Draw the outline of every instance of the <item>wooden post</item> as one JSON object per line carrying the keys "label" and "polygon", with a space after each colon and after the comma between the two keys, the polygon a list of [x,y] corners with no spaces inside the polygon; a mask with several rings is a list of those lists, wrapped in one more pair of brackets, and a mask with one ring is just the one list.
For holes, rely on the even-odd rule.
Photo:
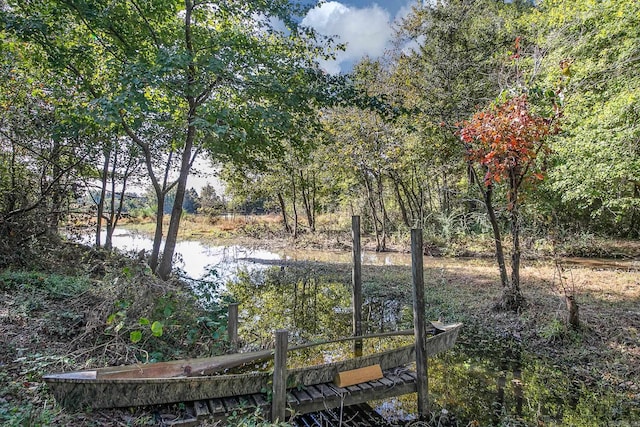
{"label": "wooden post", "polygon": [[231,347],[234,352],[237,351],[238,343],[238,303],[231,303],[228,308],[228,322],[227,329],[228,337]]}
{"label": "wooden post", "polygon": [[[361,264],[361,252],[360,229],[360,216],[352,216],[352,230],[353,252],[352,280],[353,288],[353,332],[354,336],[362,336],[362,287]],[[363,353],[363,344],[362,340],[354,340],[353,345],[354,357],[361,357]]]}
{"label": "wooden post", "polygon": [[429,413],[428,386],[428,365],[426,347],[426,334],[425,311],[424,288],[423,261],[423,246],[422,229],[411,229],[411,236],[412,271],[413,285],[413,305],[414,327],[416,354],[417,387],[418,399],[418,414],[420,418],[425,418]]}
{"label": "wooden post", "polygon": [[277,330],[275,338],[274,370],[273,375],[272,401],[271,416],[271,422],[285,422],[287,397],[286,393],[287,371],[286,362],[287,364],[288,330]]}

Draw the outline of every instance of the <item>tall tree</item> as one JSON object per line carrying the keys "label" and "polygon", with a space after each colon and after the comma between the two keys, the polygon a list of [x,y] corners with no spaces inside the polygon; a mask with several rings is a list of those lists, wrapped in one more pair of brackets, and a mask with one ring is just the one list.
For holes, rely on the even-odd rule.
{"label": "tall tree", "polygon": [[53,236],[76,194],[79,177],[86,173],[95,154],[93,129],[79,127],[75,122],[70,100],[82,97],[69,85],[52,77],[42,65],[42,50],[13,38],[9,33],[1,32],[0,37],[0,109],[0,160],[2,172],[0,176],[0,238],[9,253],[29,253],[27,247],[36,237],[44,235]]}
{"label": "tall tree", "polygon": [[215,187],[208,183],[201,189],[200,198],[200,203],[196,213],[204,213],[204,214],[212,217],[218,214],[223,212],[225,208],[225,203],[222,199],[217,193]]}
{"label": "tall tree", "polygon": [[102,145],[102,166],[97,173],[100,181],[100,190],[98,194],[94,192],[91,183],[87,182],[86,185],[97,208],[97,214],[95,240],[96,247],[100,247],[103,225],[106,224],[104,249],[111,250],[113,234],[124,211],[127,188],[131,180],[140,171],[140,160],[137,147],[115,132],[104,136],[110,139]]}
{"label": "tall tree", "polygon": [[[13,1],[1,12],[6,26],[25,39],[37,43],[45,49],[53,66],[62,73],[75,76],[79,87],[92,96],[95,114],[111,122],[118,122],[127,134],[141,149],[149,178],[156,193],[158,215],[150,265],[160,277],[167,278],[170,274],[188,176],[197,155],[203,150],[209,150],[217,160],[233,159],[249,160],[254,152],[268,152],[275,156],[279,155],[281,141],[300,131],[300,119],[306,114],[312,114],[320,90],[329,93],[320,83],[322,75],[315,71],[314,59],[321,50],[311,32],[298,26],[292,16],[302,10],[286,0],[268,0],[263,2],[182,0],[114,2],[107,0],[49,0],[34,2]],[[168,230],[164,235],[162,216],[165,195],[175,187],[176,194]],[[164,251],[160,258],[160,247],[164,236],[165,240]]]}
{"label": "tall tree", "polygon": [[425,182],[420,190],[432,193],[430,203],[436,210],[435,214],[449,215],[455,208],[456,184],[465,174],[465,165],[460,160],[459,146],[455,133],[455,124],[471,115],[479,105],[484,105],[499,94],[501,89],[499,76],[503,63],[503,54],[511,45],[513,38],[509,24],[520,9],[519,1],[509,5],[493,0],[453,0],[445,2],[420,2],[403,21],[396,39],[392,80],[404,97],[405,106],[414,111],[413,120],[406,122],[411,129],[418,132],[423,142],[423,162],[428,162],[429,169],[424,176]]}
{"label": "tall tree", "polygon": [[[546,150],[545,139],[553,130],[551,120],[532,113],[526,95],[520,95],[495,104],[486,110],[478,112],[470,120],[463,123],[460,136],[465,145],[469,161],[481,168],[481,174],[474,168],[472,170],[482,194],[492,227],[494,237],[496,256],[499,268],[503,293],[499,306],[505,309],[518,310],[524,302],[520,284],[520,260],[521,256],[520,239],[520,191],[526,179],[532,177],[542,180],[542,175],[535,170],[535,161],[541,151]],[[494,203],[494,187],[502,181],[506,183],[506,200],[512,239],[511,268],[511,278],[508,278],[503,247],[503,241]]]}
{"label": "tall tree", "polygon": [[388,75],[381,62],[365,59],[356,65],[352,76],[354,88],[366,102],[361,105],[355,105],[334,109],[325,119],[327,129],[333,135],[335,151],[341,155],[333,159],[334,170],[342,176],[350,177],[350,182],[357,182],[364,203],[363,210],[368,214],[369,224],[376,236],[376,251],[387,251],[386,242],[392,227],[388,212],[390,194],[387,180],[401,151],[400,142],[394,138],[393,125],[383,113],[388,109],[378,103],[388,104],[386,83]]}

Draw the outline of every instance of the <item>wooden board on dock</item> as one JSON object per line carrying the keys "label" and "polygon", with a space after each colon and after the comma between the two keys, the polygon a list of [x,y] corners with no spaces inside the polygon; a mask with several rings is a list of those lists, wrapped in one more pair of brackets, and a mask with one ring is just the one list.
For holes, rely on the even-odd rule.
{"label": "wooden board on dock", "polygon": [[347,371],[339,372],[334,379],[334,384],[339,387],[346,387],[365,382],[379,379],[383,377],[381,366],[377,364]]}
{"label": "wooden board on dock", "polygon": [[[360,404],[373,400],[378,400],[416,392],[416,373],[412,370],[395,368],[384,372],[382,378],[365,382],[359,384],[341,387],[331,382],[313,385],[301,388],[292,388],[287,391],[287,406],[291,413],[301,414]],[[249,395],[240,396],[233,402],[228,398],[209,399],[209,408],[218,408],[209,412],[214,419],[220,419],[233,412],[253,412],[259,407],[264,413],[268,413],[270,406],[266,394],[259,393]]]}

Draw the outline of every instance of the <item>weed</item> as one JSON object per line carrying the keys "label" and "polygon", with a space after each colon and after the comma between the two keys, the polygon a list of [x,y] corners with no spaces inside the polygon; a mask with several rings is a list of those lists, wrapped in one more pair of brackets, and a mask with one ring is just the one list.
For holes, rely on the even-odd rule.
{"label": "weed", "polygon": [[254,413],[234,412],[227,420],[227,425],[230,425],[238,427],[285,427],[292,425],[284,422],[272,423],[266,419],[264,413],[260,409],[256,409]]}
{"label": "weed", "polygon": [[551,322],[544,326],[540,332],[540,336],[549,342],[554,342],[562,339],[567,331],[566,325],[558,319],[553,319]]}

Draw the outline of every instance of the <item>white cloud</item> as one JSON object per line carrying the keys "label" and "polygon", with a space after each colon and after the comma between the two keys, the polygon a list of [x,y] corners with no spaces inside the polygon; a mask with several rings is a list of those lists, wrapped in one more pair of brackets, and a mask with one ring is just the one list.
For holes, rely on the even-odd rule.
{"label": "white cloud", "polygon": [[335,61],[320,61],[321,66],[329,73],[336,74],[365,56],[375,58],[381,56],[388,47],[393,36],[392,22],[389,13],[375,4],[370,7],[364,8],[349,7],[335,1],[329,1],[309,11],[301,24],[314,28],[319,34],[327,36],[335,36],[337,41],[348,45],[345,52],[337,52]]}
{"label": "white cloud", "polygon": [[411,0],[404,5],[399,9],[396,15],[395,21],[398,22],[402,21],[405,18],[413,11],[413,7],[414,7],[418,5],[417,1]]}

